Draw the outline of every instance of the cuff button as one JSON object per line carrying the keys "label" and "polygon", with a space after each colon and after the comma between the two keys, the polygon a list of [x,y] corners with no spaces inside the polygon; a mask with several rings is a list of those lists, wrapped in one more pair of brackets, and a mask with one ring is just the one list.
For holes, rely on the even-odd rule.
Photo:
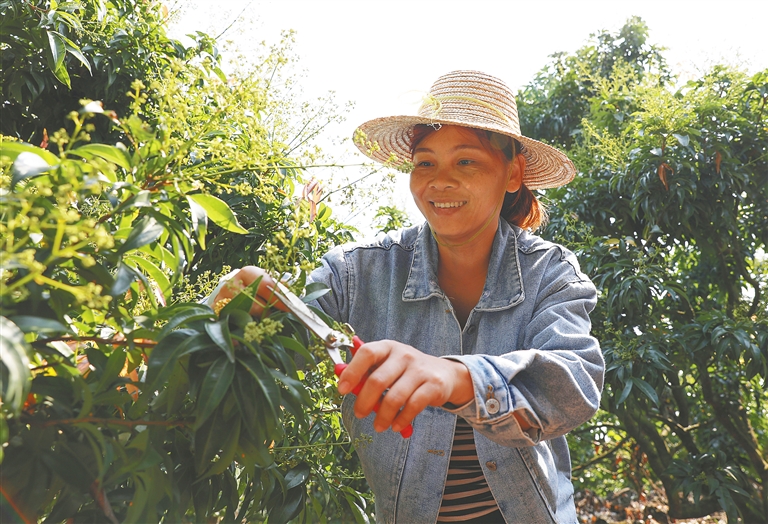
{"label": "cuff button", "polygon": [[498,400],[492,398],[487,400],[486,399],[485,405],[487,412],[492,415],[498,413],[500,408],[500,404]]}

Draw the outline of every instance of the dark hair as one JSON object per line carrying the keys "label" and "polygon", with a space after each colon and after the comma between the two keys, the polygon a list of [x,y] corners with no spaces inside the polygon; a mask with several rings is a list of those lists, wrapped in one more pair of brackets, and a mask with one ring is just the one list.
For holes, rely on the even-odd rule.
{"label": "dark hair", "polygon": [[[547,220],[547,213],[545,207],[539,201],[534,193],[522,183],[520,189],[513,193],[507,192],[502,205],[501,216],[508,222],[521,228],[534,230],[545,224]],[[472,128],[463,128],[475,134],[488,150],[503,154],[507,162],[511,162],[523,150],[523,146],[514,138],[494,132]],[[411,153],[428,136],[437,130],[433,126],[422,124],[416,124],[409,133]]]}

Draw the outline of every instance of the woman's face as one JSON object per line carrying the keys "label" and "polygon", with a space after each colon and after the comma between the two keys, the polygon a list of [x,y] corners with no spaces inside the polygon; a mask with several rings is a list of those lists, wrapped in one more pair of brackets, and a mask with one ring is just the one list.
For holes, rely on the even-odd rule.
{"label": "woman's face", "polygon": [[464,242],[483,232],[492,237],[495,232],[503,198],[506,192],[516,192],[521,186],[522,172],[519,162],[508,162],[502,153],[485,146],[474,132],[457,126],[444,126],[423,139],[414,150],[413,159],[414,167],[410,179],[410,189],[418,207],[440,239],[452,245]]}

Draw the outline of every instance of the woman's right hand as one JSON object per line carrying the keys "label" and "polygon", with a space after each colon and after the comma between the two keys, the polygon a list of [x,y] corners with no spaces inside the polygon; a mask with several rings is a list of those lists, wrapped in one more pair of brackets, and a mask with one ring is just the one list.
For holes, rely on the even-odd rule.
{"label": "woman's right hand", "polygon": [[265,308],[270,307],[276,307],[284,311],[288,311],[285,307],[277,298],[274,294],[273,290],[275,282],[266,271],[261,268],[254,266],[245,266],[237,271],[223,286],[215,297],[213,302],[215,311],[217,311],[216,306],[220,301],[233,298],[245,288],[260,279],[256,293],[255,298],[249,313],[253,316],[261,315]]}

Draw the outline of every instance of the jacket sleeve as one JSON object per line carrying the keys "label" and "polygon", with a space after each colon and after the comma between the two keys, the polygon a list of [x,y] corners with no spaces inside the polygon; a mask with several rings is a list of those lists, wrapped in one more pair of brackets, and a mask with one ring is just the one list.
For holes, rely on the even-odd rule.
{"label": "jacket sleeve", "polygon": [[[505,348],[500,355],[477,354],[443,357],[463,362],[468,368],[473,381],[475,398],[464,406],[447,410],[466,419],[474,428],[493,441],[504,446],[529,446],[564,434],[591,418],[598,408],[603,384],[604,362],[598,341],[590,335],[591,325],[589,315],[596,305],[597,293],[594,284],[579,271],[574,255],[568,253],[565,260],[558,256],[551,256],[535,297],[526,297],[535,301],[532,315],[525,329],[522,348]],[[524,432],[512,412],[514,411],[533,427]]]}
{"label": "jacket sleeve", "polygon": [[348,299],[344,291],[348,282],[347,267],[343,247],[337,246],[324,255],[321,260],[321,266],[315,269],[310,275],[308,281],[315,283],[321,283],[328,287],[330,291],[318,299],[313,305],[320,307],[330,317],[340,322],[347,322],[349,318]]}

